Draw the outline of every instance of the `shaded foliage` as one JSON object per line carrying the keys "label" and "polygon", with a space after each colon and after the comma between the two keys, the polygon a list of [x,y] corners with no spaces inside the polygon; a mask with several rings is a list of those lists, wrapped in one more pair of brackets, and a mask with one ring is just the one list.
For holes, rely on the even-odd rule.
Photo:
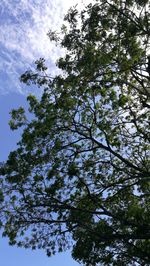
{"label": "shaded foliage", "polygon": [[150,219],[149,204],[150,191],[149,136],[149,99],[150,95],[148,50],[149,46],[150,28],[148,17],[148,1],[129,0],[115,1],[101,0],[89,5],[80,12],[75,8],[70,9],[65,18],[68,24],[64,25],[60,34],[49,32],[50,39],[59,43],[57,44],[67,49],[66,55],[58,60],[57,65],[62,70],[61,74],[53,78],[49,74],[43,58],[35,62],[36,66],[35,71],[28,71],[21,76],[21,80],[27,84],[33,83],[44,87],[44,91],[40,101],[33,95],[28,95],[29,111],[35,116],[32,120],[28,121],[22,108],[12,111],[12,119],[10,123],[12,130],[24,125],[24,130],[16,151],[11,152],[7,161],[1,168],[1,173],[4,177],[2,185],[4,195],[2,209],[2,219],[4,230],[3,234],[9,237],[10,243],[20,246],[45,249],[49,256],[57,251],[62,251],[73,246],[72,255],[78,261],[88,266],[101,265],[149,265],[150,231],[149,223]]}

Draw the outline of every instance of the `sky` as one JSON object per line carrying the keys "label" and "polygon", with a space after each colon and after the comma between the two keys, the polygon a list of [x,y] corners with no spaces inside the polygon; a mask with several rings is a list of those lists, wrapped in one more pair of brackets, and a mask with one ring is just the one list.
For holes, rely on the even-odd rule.
{"label": "sky", "polygon": [[[51,75],[55,75],[57,71],[55,64],[56,61],[62,53],[54,44],[49,41],[47,34],[49,30],[59,30],[62,24],[64,15],[70,6],[78,4],[78,6],[81,10],[83,4],[88,4],[91,0],[0,0],[0,123],[1,127],[0,132],[0,162],[5,161],[10,151],[14,150],[21,136],[21,130],[17,132],[10,131],[8,124],[10,117],[9,113],[12,108],[17,108],[22,105],[27,110],[26,96],[30,93],[40,96],[40,91],[38,88],[28,87],[20,83],[19,79],[20,75],[33,66],[34,61],[41,57],[46,58]],[[44,251],[32,251],[8,246],[8,239],[0,237],[0,258],[2,266],[35,266],[75,266],[80,265],[71,258],[70,252],[59,254],[51,258],[46,257]]]}

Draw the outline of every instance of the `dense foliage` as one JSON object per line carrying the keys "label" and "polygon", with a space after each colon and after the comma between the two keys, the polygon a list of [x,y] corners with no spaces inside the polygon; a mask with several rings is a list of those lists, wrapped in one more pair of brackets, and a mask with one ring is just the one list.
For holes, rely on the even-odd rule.
{"label": "dense foliage", "polygon": [[33,83],[45,89],[40,100],[31,94],[27,97],[30,106],[29,110],[32,114],[32,120],[28,120],[22,106],[17,110],[12,110],[11,129],[17,129],[20,125],[24,127],[21,140],[16,151],[11,152],[8,159],[1,168],[2,180],[1,209],[1,221],[3,225],[4,234],[9,237],[10,243],[20,246],[45,249],[48,255],[55,254],[56,251],[62,251],[73,246],[72,255],[77,261],[88,266],[101,265],[150,265],[150,196],[149,125],[150,70],[149,43],[150,33],[149,8],[147,0],[99,0],[79,12],[76,8],[72,8],[65,17],[65,21],[60,34],[49,32],[50,39],[66,49],[66,55],[58,60],[57,65],[61,70],[61,74],[54,77],[49,76],[43,57],[35,62],[35,71],[28,71],[21,76],[21,80],[29,85]]}

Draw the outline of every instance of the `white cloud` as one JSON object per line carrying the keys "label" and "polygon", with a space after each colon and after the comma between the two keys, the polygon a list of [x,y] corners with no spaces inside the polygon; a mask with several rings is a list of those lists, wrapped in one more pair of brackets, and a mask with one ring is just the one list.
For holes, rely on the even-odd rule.
{"label": "white cloud", "polygon": [[63,21],[63,17],[69,8],[69,7],[78,3],[81,8],[82,3],[87,3],[91,1],[85,0],[81,1],[77,0],[30,0],[1,0],[0,5],[0,58],[1,56],[0,64],[0,68],[1,72],[0,77],[2,81],[0,87],[0,93],[5,93],[10,91],[14,91],[25,92],[25,88],[22,89],[22,84],[20,84],[18,79],[19,75],[27,69],[37,58],[42,57],[49,59],[51,73],[53,74],[56,72],[55,63],[56,59],[60,56],[60,50],[53,45],[49,40],[47,34],[49,29],[55,30],[59,29]]}

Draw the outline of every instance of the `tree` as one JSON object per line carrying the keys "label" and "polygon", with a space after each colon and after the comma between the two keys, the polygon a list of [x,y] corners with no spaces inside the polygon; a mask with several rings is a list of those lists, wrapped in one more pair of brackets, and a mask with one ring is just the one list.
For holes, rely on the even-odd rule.
{"label": "tree", "polygon": [[73,258],[86,265],[150,265],[150,225],[149,199],[150,195],[149,132],[149,102],[150,90],[148,69],[149,65],[148,56],[150,29],[147,0],[123,0],[119,1],[101,0],[89,5],[80,12],[75,8],[70,9],[65,18],[67,25],[63,25],[61,34],[49,32],[50,38],[66,49],[66,55],[58,60],[57,65],[61,70],[61,74],[51,78],[45,65],[45,60],[41,58],[35,62],[35,71],[28,71],[21,76],[21,80],[29,85],[33,83],[45,89],[40,100],[32,95],[28,95],[29,110],[32,114],[32,120],[28,120],[22,107],[17,110],[12,110],[11,129],[17,129],[20,125],[24,127],[22,137],[16,150],[10,153],[8,160],[1,168],[3,196],[1,202],[2,206],[1,219],[4,231],[3,235],[9,237],[11,245],[15,244],[19,246],[45,249],[48,255],[55,254],[56,251],[62,251],[73,246],[72,251]]}

